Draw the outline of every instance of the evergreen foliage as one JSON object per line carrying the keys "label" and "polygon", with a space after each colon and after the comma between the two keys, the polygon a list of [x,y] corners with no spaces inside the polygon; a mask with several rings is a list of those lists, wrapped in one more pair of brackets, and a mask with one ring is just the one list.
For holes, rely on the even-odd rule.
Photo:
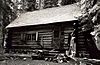
{"label": "evergreen foliage", "polygon": [[78,20],[81,22],[79,24],[81,25],[82,31],[86,31],[94,28],[94,26],[99,25],[100,21],[100,2],[97,0],[98,1],[94,0],[81,0],[85,2],[80,3],[82,11],[82,14],[79,18],[78,16]]}

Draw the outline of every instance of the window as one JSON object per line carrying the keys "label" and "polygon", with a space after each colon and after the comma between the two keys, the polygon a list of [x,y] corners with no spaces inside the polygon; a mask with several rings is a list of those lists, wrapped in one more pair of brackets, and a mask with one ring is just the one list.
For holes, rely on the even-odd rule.
{"label": "window", "polygon": [[27,41],[32,41],[36,40],[36,34],[35,33],[33,34],[26,34],[25,39]]}
{"label": "window", "polygon": [[26,40],[29,40],[27,41],[31,40],[31,34],[26,34]]}
{"label": "window", "polygon": [[38,32],[34,33],[22,33],[21,36],[21,40],[28,41],[38,41]]}
{"label": "window", "polygon": [[32,36],[31,40],[36,40],[36,34],[31,34],[31,38]]}

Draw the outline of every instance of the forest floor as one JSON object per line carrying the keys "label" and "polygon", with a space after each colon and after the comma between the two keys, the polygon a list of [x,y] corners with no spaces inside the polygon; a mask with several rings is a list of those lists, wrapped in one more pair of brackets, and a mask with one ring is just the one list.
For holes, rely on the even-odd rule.
{"label": "forest floor", "polygon": [[0,65],[75,65],[75,63],[69,63],[71,62],[63,63],[59,63],[51,62],[43,60],[32,60],[28,59],[26,60],[8,60],[0,61]]}
{"label": "forest floor", "polygon": [[[92,59],[86,59],[78,58],[78,60],[76,61],[72,59],[71,59],[68,61],[60,63],[55,62],[51,61],[41,60],[37,59],[33,59],[30,57],[25,58],[27,57],[25,57],[17,58],[9,57],[11,58],[1,60],[0,58],[0,65],[100,65],[100,60]],[[95,63],[98,62],[99,62],[99,64]],[[2,59],[2,56],[1,57]],[[81,61],[81,62],[80,63],[80,61]],[[83,63],[84,62],[86,63]],[[94,64],[91,64],[92,63]]]}

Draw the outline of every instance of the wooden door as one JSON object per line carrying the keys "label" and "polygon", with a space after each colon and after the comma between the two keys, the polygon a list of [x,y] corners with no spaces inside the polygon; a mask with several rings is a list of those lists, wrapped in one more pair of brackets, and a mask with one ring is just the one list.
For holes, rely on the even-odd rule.
{"label": "wooden door", "polygon": [[64,44],[64,37],[63,30],[61,26],[55,26],[54,30],[53,34],[54,32],[53,39],[53,48],[56,49],[62,49]]}

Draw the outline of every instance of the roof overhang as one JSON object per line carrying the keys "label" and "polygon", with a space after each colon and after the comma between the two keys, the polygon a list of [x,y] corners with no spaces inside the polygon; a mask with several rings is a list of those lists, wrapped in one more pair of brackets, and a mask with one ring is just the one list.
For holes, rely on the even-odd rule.
{"label": "roof overhang", "polygon": [[79,7],[75,4],[70,4],[72,5],[68,5],[60,7],[50,8],[36,11],[30,12],[25,13],[23,14],[8,25],[6,28],[20,27],[25,26],[38,25],[42,24],[46,24],[60,22],[67,21],[65,22],[69,21],[78,20],[74,17],[77,17],[81,15],[81,11]]}

